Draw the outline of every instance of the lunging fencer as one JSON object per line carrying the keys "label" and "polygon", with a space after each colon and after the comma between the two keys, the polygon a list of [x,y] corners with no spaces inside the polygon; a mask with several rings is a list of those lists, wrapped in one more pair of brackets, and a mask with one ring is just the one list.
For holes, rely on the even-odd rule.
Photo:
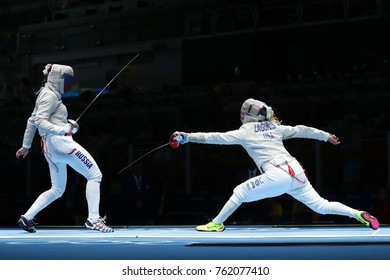
{"label": "lunging fencer", "polygon": [[66,188],[67,178],[67,164],[87,179],[86,188],[86,196],[88,207],[88,217],[85,223],[86,228],[106,233],[115,231],[105,224],[105,218],[100,217],[99,213],[100,195],[100,185],[102,178],[102,174],[97,164],[91,155],[81,145],[74,141],[72,136],[79,128],[77,122],[68,119],[68,114],[67,109],[61,99],[62,95],[72,83],[74,76],[74,72],[71,66],[55,64],[48,64],[43,71],[44,75],[44,84],[37,93],[35,106],[31,115],[28,119],[24,134],[22,147],[16,153],[17,158],[26,157],[32,144],[37,128],[41,139],[41,148],[49,166],[51,181],[51,188],[40,195],[31,206],[26,213],[21,216],[17,223],[23,230],[32,233],[36,232],[34,218],[38,213],[54,201],[62,196]]}
{"label": "lunging fencer", "polygon": [[375,230],[380,226],[378,220],[367,212],[354,209],[339,202],[329,201],[320,196],[312,186],[308,179],[302,166],[284,147],[283,140],[294,138],[305,138],[323,141],[336,145],[340,143],[337,136],[318,129],[301,125],[293,126],[281,125],[272,108],[263,102],[251,98],[242,103],[240,115],[242,125],[239,129],[221,133],[197,133],[175,132],[172,140],[184,144],[189,142],[205,144],[234,145],[241,145],[247,152],[262,173],[236,186],[232,195],[219,213],[211,222],[195,227],[199,231],[221,231],[225,229],[224,223],[233,212],[244,202],[250,202],[278,196],[286,193],[318,213],[346,216],[352,218]]}

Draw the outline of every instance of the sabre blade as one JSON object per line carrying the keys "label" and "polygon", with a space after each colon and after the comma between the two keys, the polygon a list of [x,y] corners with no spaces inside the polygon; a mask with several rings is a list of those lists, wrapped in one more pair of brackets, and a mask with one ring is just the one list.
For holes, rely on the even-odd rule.
{"label": "sabre blade", "polygon": [[93,103],[104,91],[120,74],[123,70],[127,68],[140,54],[141,53],[138,53],[114,76],[109,82],[96,96],[89,104],[79,116],[76,120],[77,123],[82,116],[89,108]]}
{"label": "sabre blade", "polygon": [[118,172],[117,175],[118,175],[128,168],[132,165],[134,164],[146,156],[157,150],[162,148],[168,145],[170,145],[169,141],[168,143],[166,143],[154,149],[143,155],[129,164]]}

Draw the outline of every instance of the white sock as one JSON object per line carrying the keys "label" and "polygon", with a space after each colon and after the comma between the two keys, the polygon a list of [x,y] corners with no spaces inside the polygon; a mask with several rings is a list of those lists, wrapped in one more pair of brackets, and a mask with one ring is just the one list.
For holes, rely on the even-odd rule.
{"label": "white sock", "polygon": [[220,212],[213,220],[214,223],[219,224],[223,223],[241,204],[238,204],[234,202],[229,199]]}
{"label": "white sock", "polygon": [[357,213],[358,215],[359,211],[343,204],[339,202],[329,202],[329,208],[331,212],[330,214],[333,214],[347,216],[351,218],[354,218],[358,220]]}
{"label": "white sock", "polygon": [[100,182],[92,181],[88,181],[86,187],[86,196],[88,207],[88,217],[90,220],[94,220],[98,219],[100,215],[99,214],[100,194]]}
{"label": "white sock", "polygon": [[51,189],[49,189],[41,194],[35,201],[31,206],[27,212],[23,215],[27,220],[32,220],[36,215],[39,212],[46,207],[60,196],[60,195]]}

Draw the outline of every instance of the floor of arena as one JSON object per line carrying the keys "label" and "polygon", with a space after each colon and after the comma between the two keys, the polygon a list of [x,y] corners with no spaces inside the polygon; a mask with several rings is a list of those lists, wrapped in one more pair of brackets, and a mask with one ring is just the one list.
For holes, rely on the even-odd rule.
{"label": "floor of arena", "polygon": [[79,227],[37,227],[37,233],[31,234],[23,231],[18,228],[0,228],[0,260],[155,260],[293,260],[390,260],[390,226],[383,226],[375,231],[363,226],[244,226],[226,226],[225,232],[197,232],[193,226],[144,226],[116,227],[114,233],[102,233],[89,230]]}

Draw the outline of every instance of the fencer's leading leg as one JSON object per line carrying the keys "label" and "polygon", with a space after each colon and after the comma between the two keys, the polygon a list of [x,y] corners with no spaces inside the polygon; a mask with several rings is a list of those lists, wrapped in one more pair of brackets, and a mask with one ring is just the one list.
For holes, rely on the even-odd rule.
{"label": "fencer's leading leg", "polygon": [[217,224],[221,224],[225,222],[229,216],[233,214],[242,203],[243,202],[238,203],[234,201],[237,201],[235,194],[232,195],[232,196],[226,203],[219,213],[212,221]]}
{"label": "fencer's leading leg", "polygon": [[[233,194],[217,216],[212,221],[219,224],[224,222],[243,202],[250,202],[270,197],[275,197],[285,193],[290,188],[292,179],[282,171],[276,168],[271,168],[268,172],[258,176],[249,179],[235,188]],[[278,177],[278,180],[274,179]]]}
{"label": "fencer's leading leg", "polygon": [[73,149],[71,153],[69,153],[67,159],[67,163],[76,171],[81,174],[87,179],[86,190],[86,196],[88,207],[88,218],[85,224],[86,227],[93,230],[97,230],[104,233],[113,232],[114,230],[106,225],[105,224],[105,218],[101,218],[99,213],[100,195],[100,185],[102,178],[102,174],[97,164],[91,155],[80,145],[76,142],[72,142]]}
{"label": "fencer's leading leg", "polygon": [[216,217],[210,222],[204,225],[202,225],[196,226],[196,230],[201,231],[211,232],[212,231],[219,232],[224,230],[225,228],[223,223],[242,203],[235,193],[233,193],[233,194],[230,198],[225,204],[224,206]]}
{"label": "fencer's leading leg", "polygon": [[73,148],[72,153],[68,154],[66,162],[76,171],[82,175],[87,179],[86,190],[86,196],[88,207],[88,218],[93,219],[93,220],[99,218],[100,191],[100,185],[102,178],[102,174],[96,162],[90,154],[80,145],[77,142],[73,141],[72,146]]}

